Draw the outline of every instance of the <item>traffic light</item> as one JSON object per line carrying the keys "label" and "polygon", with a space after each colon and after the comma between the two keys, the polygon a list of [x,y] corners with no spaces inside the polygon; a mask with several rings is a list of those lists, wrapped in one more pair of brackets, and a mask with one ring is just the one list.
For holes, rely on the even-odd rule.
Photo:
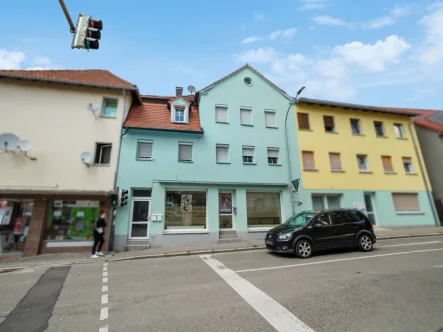
{"label": "traffic light", "polygon": [[100,20],[94,19],[90,16],[79,14],[79,15],[71,47],[73,48],[88,49],[99,49],[99,41],[101,37],[101,31],[103,28],[103,22]]}
{"label": "traffic light", "polygon": [[122,207],[126,205],[127,205],[128,195],[128,190],[121,190],[120,193],[120,207]]}
{"label": "traffic light", "polygon": [[112,194],[111,197],[111,206],[113,207],[117,207],[118,205],[118,195],[114,194]]}

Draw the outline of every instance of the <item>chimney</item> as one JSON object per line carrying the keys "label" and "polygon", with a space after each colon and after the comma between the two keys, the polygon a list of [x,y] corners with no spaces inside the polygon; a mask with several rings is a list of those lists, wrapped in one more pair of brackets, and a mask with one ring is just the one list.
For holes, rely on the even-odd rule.
{"label": "chimney", "polygon": [[176,87],[176,96],[182,96],[183,91],[183,87]]}

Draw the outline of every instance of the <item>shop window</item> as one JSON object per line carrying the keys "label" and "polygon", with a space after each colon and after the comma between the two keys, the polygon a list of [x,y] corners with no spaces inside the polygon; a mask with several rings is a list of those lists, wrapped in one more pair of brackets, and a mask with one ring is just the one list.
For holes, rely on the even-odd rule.
{"label": "shop window", "polygon": [[78,201],[74,200],[70,201],[66,200],[55,200],[50,203],[48,225],[45,238],[48,240],[93,240],[93,231],[96,220],[100,214],[104,203],[97,201]]}
{"label": "shop window", "polygon": [[206,229],[206,191],[179,191],[175,190],[173,191],[166,191],[165,222],[165,229]]}
{"label": "shop window", "polygon": [[248,228],[272,227],[281,223],[281,217],[280,194],[276,192],[264,192],[260,193],[256,192],[247,192],[246,196],[247,200],[247,216]]}

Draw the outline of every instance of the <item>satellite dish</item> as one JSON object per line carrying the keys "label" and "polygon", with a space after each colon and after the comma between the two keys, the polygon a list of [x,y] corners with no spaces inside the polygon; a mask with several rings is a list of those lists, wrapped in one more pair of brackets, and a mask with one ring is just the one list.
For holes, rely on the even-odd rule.
{"label": "satellite dish", "polygon": [[98,111],[99,111],[100,107],[98,104],[94,104],[90,103],[87,105],[87,109],[92,112],[94,113]]}
{"label": "satellite dish", "polygon": [[0,150],[7,151],[15,151],[18,147],[20,141],[19,137],[13,134],[10,133],[0,134]]}
{"label": "satellite dish", "polygon": [[18,147],[21,150],[19,151],[25,152],[29,151],[32,147],[32,145],[30,141],[24,140],[19,142]]}
{"label": "satellite dish", "polygon": [[191,85],[190,84],[187,88],[188,92],[191,94],[193,94],[196,90],[195,86]]}
{"label": "satellite dish", "polygon": [[83,152],[82,154],[81,152],[80,158],[82,162],[88,165],[91,164],[93,159],[93,155],[89,152]]}

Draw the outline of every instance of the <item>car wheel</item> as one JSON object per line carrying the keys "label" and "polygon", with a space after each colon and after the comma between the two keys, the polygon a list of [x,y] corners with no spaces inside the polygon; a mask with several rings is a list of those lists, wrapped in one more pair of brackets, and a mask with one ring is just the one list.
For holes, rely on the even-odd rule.
{"label": "car wheel", "polygon": [[358,246],[361,251],[368,252],[372,250],[373,248],[373,240],[370,235],[366,234],[362,234],[359,238],[358,242]]}
{"label": "car wheel", "polygon": [[311,257],[313,253],[312,245],[310,241],[303,239],[297,242],[295,246],[295,252],[297,256],[297,257],[306,259],[307,258]]}

